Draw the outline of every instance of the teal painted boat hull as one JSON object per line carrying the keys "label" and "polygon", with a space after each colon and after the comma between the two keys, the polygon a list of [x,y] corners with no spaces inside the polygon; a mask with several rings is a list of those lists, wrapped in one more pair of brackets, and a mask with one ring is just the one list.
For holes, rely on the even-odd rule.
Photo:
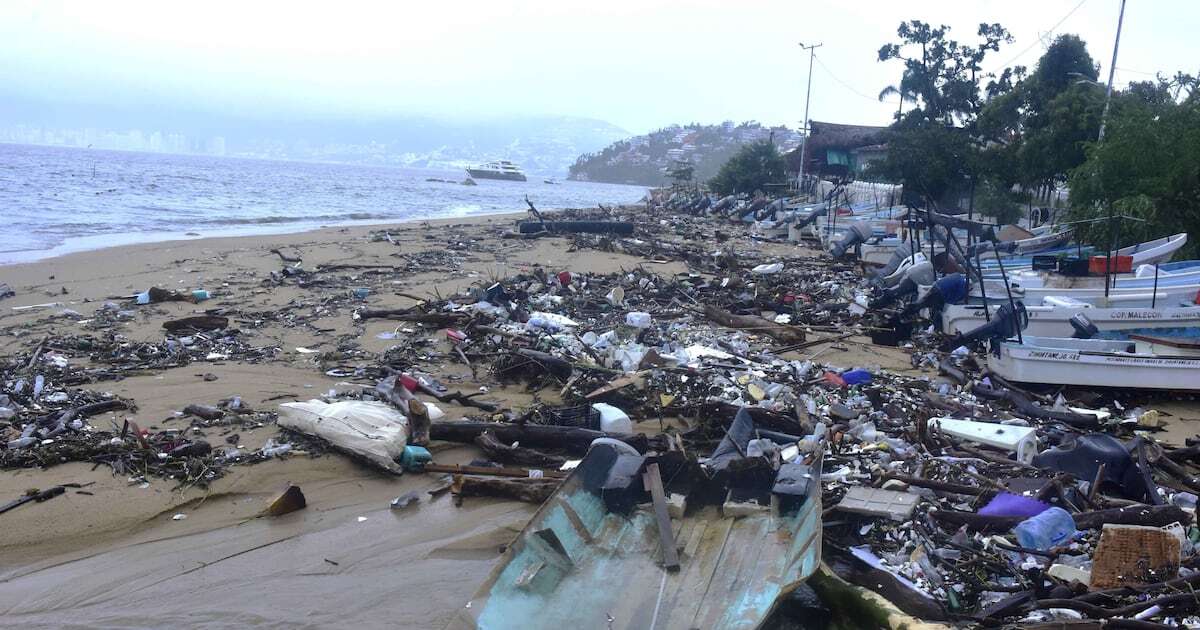
{"label": "teal painted boat hull", "polygon": [[578,473],[572,475],[540,509],[504,555],[475,596],[459,612],[449,628],[517,629],[665,629],[669,628],[756,629],[769,617],[780,597],[794,590],[819,568],[821,553],[821,490],[819,463],[803,503],[790,514],[780,514],[775,507],[763,507],[736,515],[717,505],[702,506],[671,522],[682,566],[675,572],[663,568],[659,532],[652,508],[640,505],[625,515],[608,510],[602,497],[584,488]]}

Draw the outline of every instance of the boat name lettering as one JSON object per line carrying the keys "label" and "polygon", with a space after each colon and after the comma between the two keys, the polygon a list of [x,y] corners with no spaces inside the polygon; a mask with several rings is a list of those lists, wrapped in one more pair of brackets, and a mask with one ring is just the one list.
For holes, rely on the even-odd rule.
{"label": "boat name lettering", "polygon": [[1030,351],[1028,355],[1032,358],[1039,358],[1059,360],[1066,360],[1073,361],[1079,359],[1079,354],[1070,352],[1042,351]]}
{"label": "boat name lettering", "polygon": [[1145,311],[1116,311],[1111,314],[1111,318],[1115,320],[1138,320],[1159,319],[1163,317],[1161,312],[1150,310]]}

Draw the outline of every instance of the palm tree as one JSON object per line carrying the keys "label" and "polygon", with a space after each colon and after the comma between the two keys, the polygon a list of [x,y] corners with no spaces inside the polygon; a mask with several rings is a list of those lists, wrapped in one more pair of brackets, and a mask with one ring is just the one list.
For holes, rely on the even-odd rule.
{"label": "palm tree", "polygon": [[882,90],[877,97],[880,102],[885,101],[888,97],[900,95],[896,117],[897,121],[901,120],[903,103],[907,100],[915,103],[917,100],[915,95],[910,89],[903,87],[903,80],[900,87],[893,85],[889,85]]}

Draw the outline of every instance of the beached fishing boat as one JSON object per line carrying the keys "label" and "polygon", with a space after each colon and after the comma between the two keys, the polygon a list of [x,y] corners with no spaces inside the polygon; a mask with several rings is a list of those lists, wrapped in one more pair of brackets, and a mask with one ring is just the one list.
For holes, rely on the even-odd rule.
{"label": "beached fishing boat", "polygon": [[[1149,304],[1153,291],[1152,287],[1121,287],[1111,288],[1106,292],[1104,285],[1081,288],[1035,287],[1010,286],[1013,297],[1024,301],[1029,304],[1043,303],[1046,298],[1060,297],[1090,303],[1097,306],[1110,306],[1116,301],[1133,298],[1140,295]],[[1200,283],[1182,284],[1160,283],[1157,292],[1159,303],[1177,305],[1181,302],[1194,303],[1200,293]],[[985,288],[987,296],[991,299],[1003,298],[1007,295],[1004,286],[1001,282],[994,285],[989,282]],[[973,303],[984,294],[977,285],[972,288],[971,296]]]}
{"label": "beached fishing boat", "polygon": [[[473,597],[450,624],[449,628],[522,629],[602,628],[627,630],[657,628],[753,629],[765,622],[779,599],[806,580],[820,565],[821,529],[820,459],[811,466],[784,464],[777,473],[758,467],[757,493],[765,489],[769,506],[729,498],[747,490],[734,488],[754,477],[750,459],[727,443],[735,434],[742,450],[755,433],[747,411],[741,411],[722,445],[702,467],[679,456],[670,458],[643,457],[610,445],[596,445],[556,492],[539,509]],[[669,518],[663,494],[679,507],[678,493],[687,493],[686,512]],[[736,471],[719,466],[737,459]]]}
{"label": "beached fishing boat", "polygon": [[[1070,229],[1041,235],[1015,241],[1013,252],[1005,256],[1005,266],[1020,267],[1031,264],[1033,255],[1052,255],[1075,250],[1066,248],[1072,232]],[[874,239],[862,245],[860,260],[864,263],[881,266],[886,265],[904,240],[897,236]],[[944,252],[944,245],[934,244],[934,254]],[[928,254],[927,244],[922,250]]]}
{"label": "beached fishing boat", "polygon": [[988,354],[988,369],[1007,380],[1028,383],[1185,391],[1200,391],[1200,352],[1192,353],[1180,350],[1177,342],[1168,338],[1138,336],[1131,340],[1102,340],[1024,336],[1022,341],[1002,341],[997,344],[996,351]]}
{"label": "beached fishing boat", "polygon": [[[1032,336],[1047,337],[1071,337],[1075,331],[1071,324],[1071,318],[1081,313],[1101,332],[1110,331],[1168,329],[1181,327],[1200,326],[1200,306],[1164,307],[1160,304],[1157,308],[1131,306],[1110,308],[1100,308],[1084,303],[1064,305],[1024,305],[1030,321],[1025,331]],[[983,305],[945,305],[942,311],[942,330],[948,334],[966,334],[988,321]],[[996,309],[993,305],[987,315],[994,315]]]}

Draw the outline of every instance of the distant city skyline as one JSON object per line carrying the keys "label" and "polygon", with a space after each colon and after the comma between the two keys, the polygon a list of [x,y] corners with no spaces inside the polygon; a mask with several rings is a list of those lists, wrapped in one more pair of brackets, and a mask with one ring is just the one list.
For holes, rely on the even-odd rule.
{"label": "distant city skyline", "polygon": [[0,142],[37,145],[73,147],[160,153],[195,154],[222,156],[227,154],[226,139],[222,136],[210,136],[206,138],[194,138],[184,134],[154,130],[130,129],[120,130],[89,127],[55,127],[36,125],[17,124],[0,126]]}

